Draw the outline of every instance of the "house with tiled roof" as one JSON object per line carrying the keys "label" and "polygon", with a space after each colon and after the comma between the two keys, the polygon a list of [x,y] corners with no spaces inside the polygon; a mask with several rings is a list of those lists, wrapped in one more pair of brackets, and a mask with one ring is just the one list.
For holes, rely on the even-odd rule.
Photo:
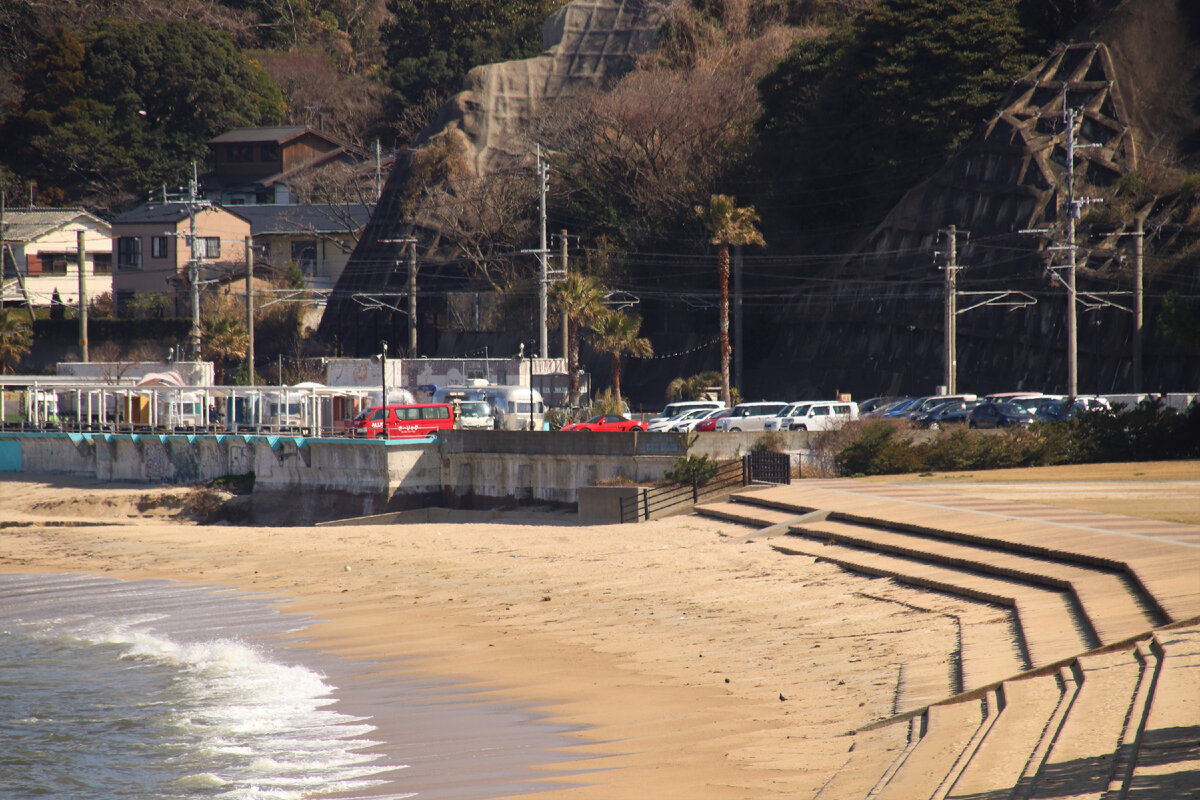
{"label": "house with tiled roof", "polygon": [[259,128],[239,128],[217,136],[208,142],[212,155],[212,171],[201,178],[202,191],[209,200],[228,206],[295,203],[297,199],[290,183],[321,168],[342,164],[359,167],[367,161],[367,155],[360,150],[316,129],[302,126],[279,126]]}
{"label": "house with tiled roof", "polygon": [[237,206],[234,213],[250,222],[255,252],[256,273],[263,269],[283,273],[290,263],[295,263],[304,275],[309,288],[321,291],[333,288],[370,217],[372,207],[362,204],[346,204],[272,205]]}
{"label": "house with tiled roof", "polygon": [[5,208],[0,218],[0,253],[3,270],[0,280],[0,302],[30,302],[33,306],[50,306],[56,293],[62,304],[78,305],[80,282],[78,260],[79,233],[83,234],[85,291],[89,303],[98,296],[112,291],[112,230],[110,224],[80,208]]}
{"label": "house with tiled roof", "polygon": [[140,293],[163,293],[175,299],[175,312],[185,316],[189,314],[189,271],[193,258],[198,264],[200,281],[205,282],[245,273],[247,238],[251,233],[249,220],[216,204],[167,201],[145,203],[117,217],[112,223],[113,251],[115,262],[112,285],[118,313],[122,313],[134,296]]}

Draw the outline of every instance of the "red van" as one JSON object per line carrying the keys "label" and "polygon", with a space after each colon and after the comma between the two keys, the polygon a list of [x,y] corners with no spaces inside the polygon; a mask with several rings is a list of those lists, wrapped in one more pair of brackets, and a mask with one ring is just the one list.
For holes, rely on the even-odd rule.
{"label": "red van", "polygon": [[454,425],[454,415],[451,405],[443,403],[393,404],[369,407],[358,414],[351,423],[352,436],[381,439],[402,438],[420,438],[436,435],[437,431],[452,429]]}

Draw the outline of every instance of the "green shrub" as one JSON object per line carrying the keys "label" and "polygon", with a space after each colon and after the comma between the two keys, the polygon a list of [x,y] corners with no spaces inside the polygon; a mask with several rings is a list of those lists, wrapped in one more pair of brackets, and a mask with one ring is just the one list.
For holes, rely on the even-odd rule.
{"label": "green shrub", "polygon": [[862,474],[867,475],[889,474],[918,471],[919,461],[911,443],[898,436],[899,429],[888,421],[876,420],[862,426],[859,438],[835,456],[835,463],[840,475]]}
{"label": "green shrub", "polygon": [[785,451],[785,446],[786,442],[783,433],[779,431],[767,431],[758,437],[750,448],[751,452],[768,452],[781,453]]}
{"label": "green shrub", "polygon": [[690,455],[679,458],[675,461],[672,469],[664,474],[666,478],[681,484],[698,486],[706,484],[716,476],[719,466],[716,461],[709,459],[707,455],[694,456]]}

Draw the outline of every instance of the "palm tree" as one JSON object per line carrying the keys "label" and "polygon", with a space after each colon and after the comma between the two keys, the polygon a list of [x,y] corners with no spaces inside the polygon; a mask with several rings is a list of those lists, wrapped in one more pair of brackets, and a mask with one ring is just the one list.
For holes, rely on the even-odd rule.
{"label": "palm tree", "polygon": [[729,246],[734,245],[765,244],[762,236],[757,227],[759,216],[752,205],[742,208],[737,207],[733,197],[715,194],[710,196],[709,206],[695,206],[694,210],[710,233],[710,243],[717,246],[720,295],[719,316],[719,326],[721,342],[721,365],[722,399],[727,405],[731,404],[729,365],[731,353],[728,328],[728,286],[730,270]]}
{"label": "palm tree", "polygon": [[20,362],[31,350],[33,337],[31,325],[15,313],[5,313],[0,310],[0,373],[13,373]]}
{"label": "palm tree", "polygon": [[204,354],[214,362],[217,384],[223,383],[226,363],[228,359],[242,355],[246,352],[249,338],[243,322],[231,316],[206,317],[203,323],[203,344]]}
{"label": "palm tree", "polygon": [[611,373],[613,392],[620,399],[620,359],[622,354],[643,357],[653,355],[653,347],[647,338],[637,336],[642,322],[640,317],[626,314],[620,311],[611,311],[603,316],[598,322],[594,330],[593,344],[596,350],[611,354]]}
{"label": "palm tree", "polygon": [[581,328],[593,326],[604,313],[603,303],[605,290],[594,277],[572,273],[554,285],[550,294],[550,300],[558,311],[568,316],[568,350],[569,400],[571,408],[577,407],[579,399],[579,337]]}
{"label": "palm tree", "polygon": [[707,396],[708,389],[720,382],[721,376],[719,372],[713,371],[705,371],[687,378],[677,377],[668,384],[667,391],[667,401],[671,402],[683,400],[691,400],[712,399]]}

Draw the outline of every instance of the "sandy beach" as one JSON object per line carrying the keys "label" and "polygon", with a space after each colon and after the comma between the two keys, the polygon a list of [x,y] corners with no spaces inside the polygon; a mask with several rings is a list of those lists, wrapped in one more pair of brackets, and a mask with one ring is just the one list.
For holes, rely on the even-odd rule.
{"label": "sandy beach", "polygon": [[[952,618],[983,626],[1009,624],[996,607],[844,572],[809,558],[783,558],[745,528],[688,515],[636,525],[583,526],[563,512],[528,512],[490,523],[278,528],[200,526],[172,518],[191,490],[18,477],[0,480],[0,572],[79,572],[126,579],[162,578],[271,594],[282,609],[310,614],[318,620],[304,635],[320,648],[361,661],[377,674],[440,676],[475,690],[478,696],[528,704],[557,722],[576,727],[569,757],[535,771],[547,788],[538,798],[731,798],[812,797],[846,761],[859,728],[893,713],[900,664],[944,670],[956,645]],[[1194,499],[1200,468],[1195,463],[1163,469],[1143,467],[1137,480],[1125,482],[1101,473],[1106,501],[1132,516],[1159,514],[1164,496]],[[989,494],[1030,499],[1029,479],[980,474]],[[1053,492],[1054,502],[1069,504],[1073,486],[1085,504],[1090,492],[1076,473]],[[1124,503],[1112,499],[1122,486],[1128,490]]]}

